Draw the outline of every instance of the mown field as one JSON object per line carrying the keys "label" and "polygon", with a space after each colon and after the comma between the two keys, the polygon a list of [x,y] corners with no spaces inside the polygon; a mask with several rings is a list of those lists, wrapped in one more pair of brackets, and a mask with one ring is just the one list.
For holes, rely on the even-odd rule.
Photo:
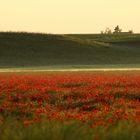
{"label": "mown field", "polygon": [[5,32],[0,32],[0,68],[9,68],[22,67],[20,68],[29,67],[69,67],[74,66],[85,67],[110,67],[113,65],[130,67],[133,66],[137,67],[140,63],[140,34],[124,35],[112,35],[90,34],[74,34],[67,35],[69,34],[61,35],[47,34],[31,33],[27,33]]}
{"label": "mown field", "polygon": [[0,140],[39,140],[72,140],[70,139],[79,140],[139,140],[140,138],[139,134],[140,130],[140,72],[131,71],[133,72],[65,72],[31,73],[8,73],[0,74]]}

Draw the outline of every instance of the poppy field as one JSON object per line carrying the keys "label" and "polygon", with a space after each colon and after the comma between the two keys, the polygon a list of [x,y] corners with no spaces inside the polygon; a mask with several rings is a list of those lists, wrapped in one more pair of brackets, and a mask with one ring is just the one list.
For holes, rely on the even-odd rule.
{"label": "poppy field", "polygon": [[[138,131],[139,133],[140,131],[140,73],[130,72],[131,73],[93,72],[73,72],[65,73],[51,73],[29,74],[0,74],[0,126],[1,140],[8,137],[10,132],[13,133],[13,130],[10,131],[12,122],[15,129],[21,129],[23,126],[22,132],[32,128],[39,127],[38,131],[40,131],[42,127],[46,127],[51,126],[46,129],[57,129],[75,126],[70,135],[76,131],[80,130],[77,135],[83,134],[83,140],[85,135],[90,135],[86,133],[87,129],[90,134],[92,140],[113,139],[118,139],[116,128],[123,136],[118,137],[123,139],[133,137],[130,139],[139,139]],[[78,136],[72,138],[78,140]],[[68,134],[70,129],[66,129]],[[56,138],[49,137],[49,139],[54,139]],[[124,136],[123,132],[124,130],[126,134]],[[14,131],[14,135],[17,133]],[[86,137],[85,139],[91,139]],[[92,137],[92,132],[94,134]],[[10,128],[6,128],[9,126]],[[84,129],[81,127],[85,127]],[[26,135],[24,132],[24,136]],[[30,131],[34,132],[33,130]]]}

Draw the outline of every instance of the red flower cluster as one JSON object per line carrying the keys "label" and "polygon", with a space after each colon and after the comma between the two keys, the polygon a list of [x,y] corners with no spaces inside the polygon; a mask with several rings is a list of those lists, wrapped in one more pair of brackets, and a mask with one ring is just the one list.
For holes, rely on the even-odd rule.
{"label": "red flower cluster", "polygon": [[97,73],[58,73],[56,74],[16,75],[0,75],[0,121],[4,121],[4,119],[10,116],[15,118],[24,122],[25,126],[26,125],[34,123],[41,121],[45,117],[49,120],[67,121],[70,120],[79,120],[83,122],[87,122],[93,127],[100,125],[106,125],[120,121],[126,120],[127,121],[134,121],[140,124],[140,74],[134,74],[130,73],[126,74]]}

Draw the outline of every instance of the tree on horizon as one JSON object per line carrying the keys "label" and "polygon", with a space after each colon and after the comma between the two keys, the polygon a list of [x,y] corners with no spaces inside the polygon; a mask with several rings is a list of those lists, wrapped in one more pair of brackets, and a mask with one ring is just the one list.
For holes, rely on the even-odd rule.
{"label": "tree on horizon", "polygon": [[114,33],[119,33],[123,30],[121,29],[120,29],[119,25],[117,25],[114,30]]}

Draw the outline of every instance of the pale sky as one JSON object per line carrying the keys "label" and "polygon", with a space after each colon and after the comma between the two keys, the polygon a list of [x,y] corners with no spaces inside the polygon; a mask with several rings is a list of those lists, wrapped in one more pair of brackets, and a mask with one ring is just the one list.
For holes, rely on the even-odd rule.
{"label": "pale sky", "polygon": [[140,0],[0,0],[0,31],[24,31],[33,32],[56,33],[97,33],[104,29],[108,27],[113,29],[116,25],[120,25],[123,31],[127,31],[132,28],[134,32],[140,32]]}

